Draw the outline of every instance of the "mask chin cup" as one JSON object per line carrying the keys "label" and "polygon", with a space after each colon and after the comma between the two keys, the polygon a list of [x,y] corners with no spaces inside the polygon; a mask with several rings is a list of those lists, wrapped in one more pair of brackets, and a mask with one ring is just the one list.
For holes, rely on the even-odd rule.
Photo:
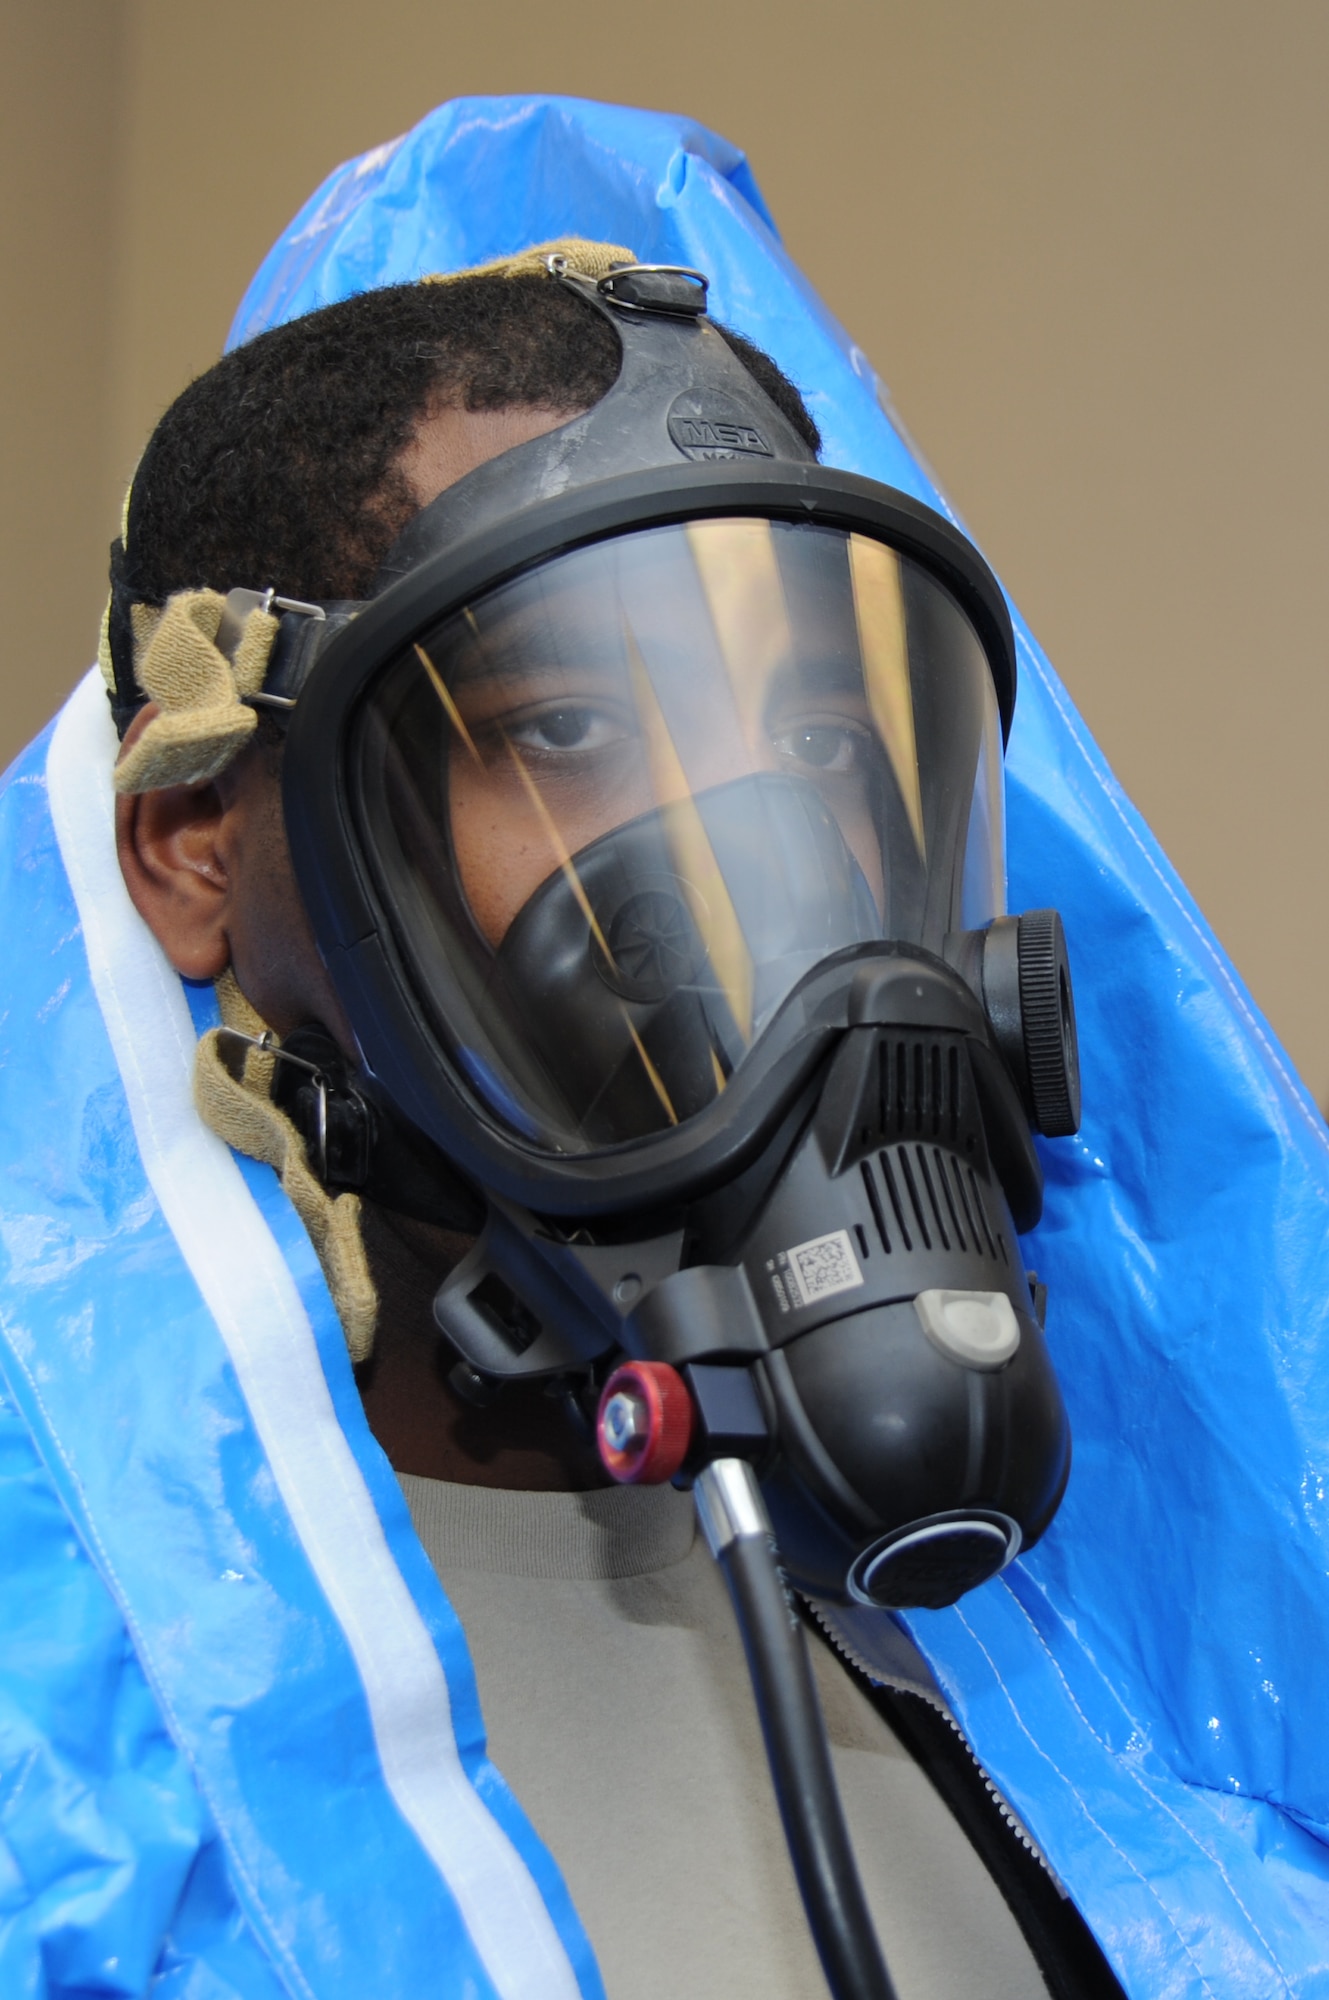
{"label": "mask chin cup", "polygon": [[849,1597],[868,1607],[887,1610],[942,1609],[1000,1572],[1020,1552],[1021,1528],[1010,1516],[995,1510],[955,1510],[924,1517],[880,1537],[858,1556],[847,1575]]}

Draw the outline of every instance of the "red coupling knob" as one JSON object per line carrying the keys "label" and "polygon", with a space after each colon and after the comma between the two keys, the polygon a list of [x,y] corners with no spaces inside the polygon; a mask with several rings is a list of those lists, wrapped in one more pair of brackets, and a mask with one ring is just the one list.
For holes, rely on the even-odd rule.
{"label": "red coupling knob", "polygon": [[663,1484],[675,1475],[685,1460],[692,1437],[694,1414],[690,1394],[680,1374],[668,1364],[647,1361],[626,1363],[615,1370],[605,1384],[598,1407],[596,1438],[599,1455],[608,1474],[619,1483]]}

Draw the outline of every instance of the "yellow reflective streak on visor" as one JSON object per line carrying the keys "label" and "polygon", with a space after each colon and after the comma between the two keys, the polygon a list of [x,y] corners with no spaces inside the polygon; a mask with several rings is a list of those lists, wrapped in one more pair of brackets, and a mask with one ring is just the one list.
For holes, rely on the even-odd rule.
{"label": "yellow reflective streak on visor", "polygon": [[671,1124],[676,1126],[680,1122],[663,1080],[651,1059],[633,1022],[624,1007],[621,1015],[653,1089]]}
{"label": "yellow reflective streak on visor", "polygon": [[481,763],[479,753],[453,698],[437,668],[423,647],[416,642],[414,649],[426,671],[449,720],[472,758],[477,764]]}
{"label": "yellow reflective streak on visor", "polygon": [[526,766],[516,745],[504,733],[503,741],[519,778],[532,804],[561,871],[588,926],[608,965],[617,972],[616,962],[586,893],[569,850],[546,803]]}
{"label": "yellow reflective streak on visor", "polygon": [[753,995],[753,961],[723,875],[633,633],[625,621],[624,634],[637,710],[646,744],[655,802],[671,807],[666,824],[672,858],[713,971],[744,1042],[751,1039]]}
{"label": "yellow reflective streak on visor", "polygon": [[865,688],[873,721],[890,759],[920,858],[927,860],[904,609],[899,560],[892,549],[854,533],[848,539],[850,569]]}
{"label": "yellow reflective streak on visor", "polygon": [[685,530],[691,556],[699,577],[748,750],[758,769],[769,754],[766,710],[777,674],[793,660],[793,642],[770,522],[760,519],[735,519],[689,524]]}

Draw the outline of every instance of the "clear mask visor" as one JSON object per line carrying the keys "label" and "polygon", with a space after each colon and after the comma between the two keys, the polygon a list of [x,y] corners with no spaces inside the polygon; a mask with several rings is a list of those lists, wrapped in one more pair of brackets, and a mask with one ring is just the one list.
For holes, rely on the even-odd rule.
{"label": "clear mask visor", "polygon": [[550,1150],[582,1152],[640,1138],[692,1118],[723,1091],[795,984],[830,955],[886,938],[939,950],[948,930],[979,927],[1004,909],[1001,725],[986,654],[959,604],[924,568],[871,537],[834,528],[742,517],[643,529],[549,559],[442,620],[378,676],[358,720],[352,790],[361,839],[398,952],[444,1053],[505,1123]]}

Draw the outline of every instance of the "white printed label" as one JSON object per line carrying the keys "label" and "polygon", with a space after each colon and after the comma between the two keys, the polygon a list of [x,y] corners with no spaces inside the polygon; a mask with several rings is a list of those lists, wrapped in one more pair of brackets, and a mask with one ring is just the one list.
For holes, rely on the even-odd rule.
{"label": "white printed label", "polygon": [[783,1253],[780,1259],[784,1278],[803,1306],[813,1305],[833,1295],[861,1286],[864,1280],[847,1231],[841,1230],[810,1240]]}

